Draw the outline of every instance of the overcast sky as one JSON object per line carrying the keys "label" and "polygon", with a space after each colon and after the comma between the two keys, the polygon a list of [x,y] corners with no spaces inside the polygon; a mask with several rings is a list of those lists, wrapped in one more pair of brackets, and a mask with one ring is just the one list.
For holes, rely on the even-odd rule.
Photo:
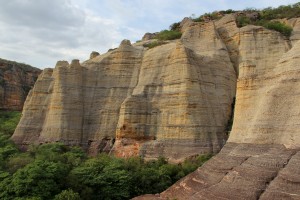
{"label": "overcast sky", "polygon": [[97,51],[104,54],[108,49],[117,47],[123,39],[128,39],[134,42],[142,38],[145,32],[156,32],[168,28],[170,24],[180,21],[185,17],[189,17],[193,15],[198,16],[204,13],[219,10],[233,9],[238,10],[249,8],[263,8],[271,6],[285,5],[299,2],[295,0],[190,0],[0,0],[0,58],[26,63],[39,68],[54,67],[57,60],[65,60],[69,61],[76,58],[82,61],[87,60],[91,51]]}

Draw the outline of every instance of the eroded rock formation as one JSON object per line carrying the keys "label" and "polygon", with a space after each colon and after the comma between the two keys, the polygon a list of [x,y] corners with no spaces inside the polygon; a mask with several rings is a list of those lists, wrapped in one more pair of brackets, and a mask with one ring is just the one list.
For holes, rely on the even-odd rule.
{"label": "eroded rock formation", "polygon": [[26,97],[29,91],[33,86],[38,76],[41,72],[41,70],[37,68],[32,67],[28,65],[2,59],[0,59],[0,110],[22,110]]}
{"label": "eroded rock formation", "polygon": [[117,49],[95,57],[80,64],[78,61],[73,61],[70,65],[66,62],[58,62],[55,69],[45,69],[27,99],[23,112],[23,116],[12,138],[18,144],[25,147],[31,143],[40,143],[62,141],[71,145],[80,145],[87,149],[92,154],[102,151],[110,152],[122,157],[140,155],[148,159],[164,156],[175,162],[180,161],[187,157],[204,153],[216,153],[222,148],[227,139],[226,128],[231,115],[231,107],[236,91],[236,73],[229,53],[213,22],[201,24],[197,23],[185,28],[182,38],[151,49],[144,48],[141,44],[132,45],[129,40],[124,40]]}
{"label": "eroded rock formation", "polygon": [[13,136],[15,143],[25,146],[31,143],[41,143],[59,141],[72,145],[81,145],[93,154],[103,151],[126,157],[136,155],[140,155],[147,159],[164,156],[175,162],[196,154],[218,152],[227,140],[226,130],[231,114],[231,105],[235,96],[236,100],[233,127],[229,139],[222,151],[203,166],[171,187],[161,194],[136,197],[139,199],[300,199],[300,172],[298,167],[300,163],[299,106],[299,67],[300,57],[299,26],[298,19],[282,20],[295,28],[290,39],[275,31],[268,30],[262,27],[250,25],[239,29],[236,24],[235,15],[226,15],[221,20],[202,23],[184,23],[182,38],[151,49],[143,48],[142,43],[132,44],[125,39],[118,48],[81,63],[76,59],[70,64],[65,61],[58,62],[55,69],[45,69],[25,102],[23,116]]}
{"label": "eroded rock formation", "polygon": [[[221,37],[227,46],[232,61],[237,68],[238,73],[236,101],[233,127],[228,142],[219,153],[196,171],[179,181],[161,194],[153,195],[145,195],[134,199],[195,199],[200,200],[263,199],[273,200],[280,199],[300,199],[300,156],[300,136],[299,132],[300,126],[299,121],[300,117],[299,106],[300,70],[299,66],[300,58],[300,43],[297,37],[298,32],[297,23],[298,19],[291,19],[294,25],[294,31],[290,39],[282,37],[279,33],[254,26],[248,26],[238,29],[234,26],[233,15],[228,15],[216,23],[217,29]],[[222,23],[228,24],[222,27]]]}

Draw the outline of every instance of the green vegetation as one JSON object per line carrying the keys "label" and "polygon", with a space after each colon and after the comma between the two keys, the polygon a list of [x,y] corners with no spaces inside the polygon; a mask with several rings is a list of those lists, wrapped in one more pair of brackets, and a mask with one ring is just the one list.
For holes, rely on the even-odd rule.
{"label": "green vegetation", "polygon": [[142,194],[151,193],[158,193],[163,191],[184,176],[193,171],[200,166],[211,157],[211,155],[199,156],[189,159],[180,164],[169,164],[163,157],[155,161],[145,161],[139,157],[133,157],[126,159],[113,157],[106,154],[102,154],[90,159],[80,147],[69,147],[59,143],[39,145],[30,147],[27,152],[20,152],[16,146],[9,139],[15,127],[20,116],[20,113],[14,112],[0,112],[1,125],[0,134],[0,199],[31,199],[40,200],[47,199],[61,200],[70,199],[74,200],[85,199],[102,199],[109,200],[128,199]]}
{"label": "green vegetation", "polygon": [[237,19],[237,23],[238,27],[242,27],[250,24],[255,25],[262,26],[268,29],[277,31],[284,35],[288,37],[291,35],[293,28],[285,24],[278,21],[270,21],[259,19],[254,21],[249,18],[245,16],[238,16]]}
{"label": "green vegetation", "polygon": [[277,7],[279,8],[273,8],[269,7],[264,9],[260,11],[260,18],[266,20],[279,19],[286,18],[288,19],[296,17],[300,17],[300,3],[295,3],[297,4],[282,6]]}
{"label": "green vegetation", "polygon": [[[144,44],[143,46],[145,47],[152,48],[166,44],[165,40],[172,40],[179,39],[181,37],[182,33],[177,30],[174,30],[173,31],[171,26],[170,28],[172,29],[170,30],[164,30],[158,33],[155,37],[156,41],[153,41],[149,43]],[[174,28],[175,29],[175,27],[176,25],[174,25]],[[177,28],[179,29],[179,24],[178,27]]]}
{"label": "green vegetation", "polygon": [[167,43],[163,41],[152,41],[154,42],[147,43],[142,46],[147,47],[150,49],[151,48],[155,48],[153,47],[159,46]]}
{"label": "green vegetation", "polygon": [[180,31],[180,22],[175,22],[177,23],[173,23],[171,26],[170,24],[170,28],[169,26],[170,30],[175,31]]}
{"label": "green vegetation", "polygon": [[167,40],[172,40],[179,39],[181,37],[182,33],[178,31],[174,30],[164,30],[160,32],[154,37],[157,39],[162,41]]}
{"label": "green vegetation", "polygon": [[204,19],[216,20],[221,18],[223,16],[219,15],[219,12],[215,11],[211,13],[206,13],[202,15],[197,18],[193,19],[193,21],[198,22],[203,22],[206,20]]}
{"label": "green vegetation", "polygon": [[21,112],[15,111],[9,111],[11,112],[5,111],[0,111],[0,132],[4,133],[6,135],[12,135],[19,121],[21,116]]}
{"label": "green vegetation", "polygon": [[276,8],[269,7],[262,10],[258,10],[253,8],[248,8],[241,11],[228,10],[222,11],[215,11],[211,13],[206,13],[196,18],[193,18],[193,21],[198,22],[203,22],[207,20],[215,20],[220,19],[223,15],[231,13],[239,13],[237,17],[237,23],[238,27],[242,27],[250,24],[255,25],[262,26],[268,29],[277,31],[284,35],[288,37],[291,35],[292,29],[291,27],[287,25],[275,20],[286,18],[288,19],[293,18],[300,17],[300,3],[296,3],[296,4],[284,6],[280,6]]}
{"label": "green vegetation", "polygon": [[268,29],[277,31],[284,35],[288,37],[291,35],[293,28],[283,23],[276,21],[270,21],[272,22],[268,22],[261,25]]}

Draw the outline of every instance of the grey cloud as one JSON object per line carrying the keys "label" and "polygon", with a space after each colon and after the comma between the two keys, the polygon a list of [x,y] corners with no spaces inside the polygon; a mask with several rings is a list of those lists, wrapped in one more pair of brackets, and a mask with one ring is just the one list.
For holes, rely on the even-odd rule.
{"label": "grey cloud", "polygon": [[74,6],[67,0],[13,0],[5,1],[7,0],[2,0],[0,8],[0,19],[8,23],[23,26],[39,28],[47,27],[52,28],[57,28],[73,26],[81,26],[84,22],[84,12],[78,8]]}
{"label": "grey cloud", "polygon": [[37,67],[54,66],[56,61],[61,59],[65,59],[69,60],[75,58],[83,60],[87,59],[90,51],[95,50],[102,52],[112,47],[114,42],[122,39],[117,27],[114,22],[97,16],[90,12],[74,5],[71,1],[67,0],[0,0],[1,5],[0,8],[0,57],[28,63]]}

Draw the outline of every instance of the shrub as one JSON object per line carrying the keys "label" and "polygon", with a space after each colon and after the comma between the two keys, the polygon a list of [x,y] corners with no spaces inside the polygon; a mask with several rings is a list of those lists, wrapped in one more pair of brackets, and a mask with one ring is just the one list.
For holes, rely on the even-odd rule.
{"label": "shrub", "polygon": [[289,37],[291,34],[293,29],[289,26],[277,21],[271,21],[273,22],[269,22],[263,25],[266,28],[277,31],[284,35]]}
{"label": "shrub", "polygon": [[148,47],[150,49],[155,47],[160,46],[164,44],[166,44],[166,42],[160,41],[153,41],[153,42],[142,45],[145,47]]}
{"label": "shrub", "polygon": [[169,26],[170,30],[175,31],[180,31],[180,22],[176,22],[178,23],[173,23],[171,26],[170,24],[170,28]]}
{"label": "shrub", "polygon": [[299,3],[296,3],[296,4],[284,6],[280,6],[277,8],[273,8],[269,7],[262,10],[261,13],[261,18],[267,20],[278,19],[283,18],[287,18],[300,17],[300,8]]}
{"label": "shrub", "polygon": [[166,40],[170,40],[179,39],[181,37],[182,33],[178,31],[170,30],[164,30],[160,32],[154,37],[157,39],[162,41]]}
{"label": "shrub", "polygon": [[239,15],[236,19],[237,26],[240,27],[247,26],[245,25],[251,24],[251,20],[247,17],[243,15],[240,16]]}

